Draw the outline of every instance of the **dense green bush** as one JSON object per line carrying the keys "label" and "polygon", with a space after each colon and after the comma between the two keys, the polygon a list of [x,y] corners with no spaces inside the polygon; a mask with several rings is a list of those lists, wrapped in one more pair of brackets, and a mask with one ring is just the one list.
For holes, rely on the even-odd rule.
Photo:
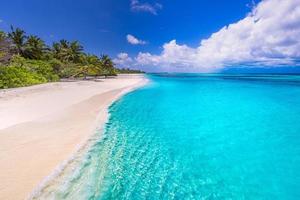
{"label": "dense green bush", "polygon": [[0,66],[0,88],[2,89],[6,88],[19,87],[27,86],[37,84],[43,83],[47,82],[47,79],[41,75],[33,72],[28,71],[25,67],[13,66]]}
{"label": "dense green bush", "polygon": [[65,66],[62,62],[54,58],[50,58],[52,59],[48,59],[48,61],[52,68],[55,74],[59,75],[61,78],[61,72],[62,70]]}
{"label": "dense green bush", "polygon": [[56,74],[54,69],[50,62],[45,61],[41,60],[37,60],[27,59],[24,58],[19,56],[15,56],[12,60],[11,65],[14,66],[18,67],[22,67],[26,68],[29,72],[32,72],[40,75],[44,77],[48,81],[57,81],[59,80],[59,76]]}
{"label": "dense green bush", "polygon": [[19,87],[48,82],[57,81],[59,80],[59,76],[55,73],[54,66],[49,62],[38,60],[25,59],[25,58],[18,56],[13,56],[11,63],[7,66],[0,66],[0,88],[4,88]]}
{"label": "dense green bush", "polygon": [[78,73],[78,69],[77,65],[73,64],[68,64],[70,65],[66,65],[62,66],[61,71],[60,69],[60,73],[59,73],[61,78],[68,78],[73,77]]}

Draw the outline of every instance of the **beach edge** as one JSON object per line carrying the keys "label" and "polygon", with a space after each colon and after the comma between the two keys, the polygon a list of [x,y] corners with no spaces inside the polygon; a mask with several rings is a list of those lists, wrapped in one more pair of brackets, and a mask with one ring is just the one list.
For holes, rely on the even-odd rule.
{"label": "beach edge", "polygon": [[94,124],[91,131],[84,140],[77,144],[77,145],[72,154],[66,159],[57,165],[53,171],[48,175],[41,180],[39,184],[38,183],[29,194],[24,199],[31,200],[39,196],[42,192],[44,188],[51,184],[51,182],[60,176],[63,172],[66,167],[75,159],[77,155],[86,150],[87,150],[90,145],[90,139],[98,132],[100,132],[102,138],[103,131],[105,130],[105,125],[108,121],[110,116],[109,111],[110,106],[117,101],[127,94],[145,86],[151,81],[144,75],[143,74],[143,78],[137,83],[133,85],[118,89],[117,88],[118,92],[110,101],[98,114],[94,122]]}

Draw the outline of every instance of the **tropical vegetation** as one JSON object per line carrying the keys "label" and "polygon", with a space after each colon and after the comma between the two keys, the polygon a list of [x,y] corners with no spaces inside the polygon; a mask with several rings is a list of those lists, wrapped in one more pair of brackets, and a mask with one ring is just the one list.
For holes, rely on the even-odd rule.
{"label": "tropical vegetation", "polygon": [[39,37],[35,35],[27,35],[25,31],[19,28],[11,27],[11,31],[7,33],[0,31],[0,89],[6,88],[26,86],[48,82],[57,81],[64,78],[85,79],[88,77],[101,77],[115,76],[119,73],[142,73],[138,70],[122,69],[116,68],[111,58],[107,55],[101,55],[100,57],[91,54],[85,53],[82,45],[77,41],[73,41],[61,40],[49,46]]}
{"label": "tropical vegetation", "polygon": [[118,74],[126,74],[137,73],[135,74],[141,73],[145,73],[143,71],[136,69],[125,68],[119,69],[117,68],[116,70]]}

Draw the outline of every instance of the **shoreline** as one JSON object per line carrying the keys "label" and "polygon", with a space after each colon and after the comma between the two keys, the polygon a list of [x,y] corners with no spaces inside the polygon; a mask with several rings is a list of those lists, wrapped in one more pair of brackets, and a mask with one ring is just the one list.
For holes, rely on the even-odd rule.
{"label": "shoreline", "polygon": [[[110,106],[115,102],[117,101],[125,95],[145,85],[149,82],[149,80],[145,78],[142,82],[136,84],[131,87],[123,89],[118,95],[114,98],[103,112],[106,114],[100,113],[97,117],[95,126],[95,130],[87,137],[87,139],[78,144],[71,156],[62,162],[46,177],[39,183],[25,199],[31,200],[34,199],[38,198],[39,195],[46,189],[50,186],[51,187],[53,183],[58,178],[63,175],[65,170],[72,165],[73,162],[76,162],[76,159],[80,159],[83,154],[88,150],[91,145],[93,145],[94,140],[94,136],[96,136],[97,132],[101,135],[100,136],[101,138],[105,127],[105,125],[109,119],[109,115],[108,111]],[[105,114],[105,118],[106,119],[102,120],[101,119]]]}
{"label": "shoreline", "polygon": [[[105,124],[109,117],[108,109],[111,104],[126,94],[134,90],[147,84],[148,80],[144,75],[123,75],[116,79],[104,80],[104,82],[109,82],[108,86],[110,86],[107,91],[103,90],[98,93],[82,101],[72,104],[68,107],[63,107],[59,112],[55,112],[29,122],[23,122],[21,117],[20,123],[0,129],[0,156],[1,154],[5,157],[0,160],[0,177],[2,181],[2,186],[0,186],[0,198],[11,199],[21,199],[34,197],[44,186],[61,173],[64,169],[75,157],[80,152],[84,149],[89,146],[89,139],[98,131],[102,132]],[[7,94],[7,99],[1,95],[0,102],[6,100],[15,103],[12,99],[16,98],[20,98],[20,96],[11,97]],[[102,86],[103,82],[99,83],[88,82],[88,84]],[[47,87],[47,84],[40,86],[32,86],[39,88]],[[30,160],[28,165],[26,157]],[[25,136],[21,133],[21,129],[24,132]],[[34,91],[38,94],[42,91]],[[54,85],[55,89],[59,83]],[[20,89],[27,91],[27,88]],[[118,83],[118,79],[123,81]],[[54,117],[52,115],[59,115]],[[40,133],[44,131],[47,133]],[[15,149],[14,143],[17,147]],[[88,89],[88,87],[83,88]]]}

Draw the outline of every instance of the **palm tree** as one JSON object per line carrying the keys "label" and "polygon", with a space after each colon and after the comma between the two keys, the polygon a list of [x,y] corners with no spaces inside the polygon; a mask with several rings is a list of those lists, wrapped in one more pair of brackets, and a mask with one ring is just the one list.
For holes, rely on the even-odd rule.
{"label": "palm tree", "polygon": [[12,43],[10,39],[8,38],[6,33],[2,31],[0,31],[0,64],[7,64],[10,60],[14,54],[15,52],[13,46],[12,48]]}
{"label": "palm tree", "polygon": [[115,67],[114,69],[114,64],[111,59],[108,55],[102,55],[100,59],[101,61],[104,72],[104,76],[106,77],[110,75],[113,76],[117,75],[116,74]]}
{"label": "palm tree", "polygon": [[80,66],[78,70],[80,71],[78,72],[84,76],[84,79],[86,79],[88,74],[90,70],[90,67],[87,65],[83,65],[85,66]]}
{"label": "palm tree", "polygon": [[24,55],[26,58],[35,59],[40,59],[42,58],[44,53],[45,53],[46,47],[45,42],[43,40],[36,36],[29,36],[25,44],[25,48]]}
{"label": "palm tree", "polygon": [[62,49],[63,48],[68,49],[69,47],[69,42],[67,40],[63,39],[59,41],[59,43]]}
{"label": "palm tree", "polygon": [[93,71],[95,76],[99,76],[103,74],[103,68],[101,60],[96,56],[94,55],[86,55],[86,59],[87,63],[91,66],[91,71]]}
{"label": "palm tree", "polygon": [[20,29],[21,28],[18,28],[14,29],[12,25],[11,27],[11,31],[12,32],[8,33],[8,36],[12,41],[15,47],[18,54],[23,55],[24,51],[24,48],[27,37],[25,34],[25,31]]}
{"label": "palm tree", "polygon": [[75,62],[73,63],[78,63],[80,59],[80,55],[82,54],[83,48],[79,43],[78,41],[74,41],[70,43],[69,48],[69,60]]}
{"label": "palm tree", "polygon": [[69,42],[66,40],[61,40],[57,43],[53,43],[53,50],[54,57],[64,62],[71,62],[76,63],[80,62],[80,55],[82,54],[83,48],[79,43],[78,41]]}
{"label": "palm tree", "polygon": [[61,40],[58,42],[54,42],[52,46],[52,50],[53,56],[63,62],[65,62],[66,52],[69,47],[69,42],[65,40]]}
{"label": "palm tree", "polygon": [[61,47],[59,43],[55,42],[52,44],[52,51],[53,57],[58,58],[56,59],[60,59],[60,56],[59,55],[61,51]]}

